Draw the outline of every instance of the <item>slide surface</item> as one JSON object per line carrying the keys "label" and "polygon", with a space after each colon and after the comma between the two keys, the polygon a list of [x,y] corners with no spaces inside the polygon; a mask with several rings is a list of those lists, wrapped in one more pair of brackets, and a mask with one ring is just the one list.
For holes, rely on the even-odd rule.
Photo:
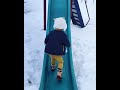
{"label": "slide surface", "polygon": [[[46,54],[44,54],[44,56],[43,67],[41,80],[39,90],[78,90],[75,77],[73,65],[72,56],[72,50],[73,49],[69,48],[68,47],[67,52],[63,57],[64,61],[63,74],[62,80],[58,81],[56,77],[57,77],[57,67],[56,70],[53,72],[51,71],[50,66],[50,57]],[[52,30],[54,30],[53,27],[54,20],[53,20],[54,18],[65,17],[68,27],[66,31],[65,32],[67,35],[71,43],[71,39],[70,22],[71,18],[70,17],[70,0],[49,0],[48,11],[48,16],[47,27],[47,31],[46,35],[47,34]]]}

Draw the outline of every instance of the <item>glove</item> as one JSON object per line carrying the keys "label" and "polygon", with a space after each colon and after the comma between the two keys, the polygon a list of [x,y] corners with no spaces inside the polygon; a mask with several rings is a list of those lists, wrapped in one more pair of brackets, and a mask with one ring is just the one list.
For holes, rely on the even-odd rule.
{"label": "glove", "polygon": [[65,52],[67,53],[68,52],[67,47]]}

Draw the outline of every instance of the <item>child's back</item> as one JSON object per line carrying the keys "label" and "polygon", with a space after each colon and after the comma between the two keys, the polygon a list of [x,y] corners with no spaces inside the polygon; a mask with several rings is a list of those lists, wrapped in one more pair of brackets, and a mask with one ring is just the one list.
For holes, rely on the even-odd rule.
{"label": "child's back", "polygon": [[45,51],[45,52],[49,54],[56,55],[64,55],[65,54],[65,50],[66,50],[65,46],[70,47],[70,43],[68,39],[66,33],[65,35],[64,31],[54,30],[53,31],[52,30],[46,38],[45,41],[46,46]]}

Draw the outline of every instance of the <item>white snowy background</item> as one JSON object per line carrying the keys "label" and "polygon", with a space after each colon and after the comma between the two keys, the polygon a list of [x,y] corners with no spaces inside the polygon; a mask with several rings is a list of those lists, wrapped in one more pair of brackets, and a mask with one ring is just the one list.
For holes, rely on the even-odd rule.
{"label": "white snowy background", "polygon": [[[46,33],[43,29],[43,0],[24,0],[24,90],[38,90],[40,83],[41,76],[42,70],[43,59],[44,53],[44,41]],[[88,25],[84,28],[79,28],[79,27],[72,24],[72,21],[71,23],[72,49],[74,66],[76,78],[77,82],[78,90],[96,90],[96,0],[87,0],[87,3],[91,19],[91,20]],[[78,0],[80,5],[81,11],[85,22],[86,22],[88,18],[87,17],[86,11],[84,3],[84,0]]]}

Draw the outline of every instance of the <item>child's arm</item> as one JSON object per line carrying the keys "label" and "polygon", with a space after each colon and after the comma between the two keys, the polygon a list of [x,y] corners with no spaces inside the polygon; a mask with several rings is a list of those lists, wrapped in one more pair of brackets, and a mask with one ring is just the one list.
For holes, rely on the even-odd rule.
{"label": "child's arm", "polygon": [[71,46],[69,41],[67,35],[65,35],[64,42],[65,46],[70,47]]}
{"label": "child's arm", "polygon": [[49,34],[48,34],[45,39],[44,43],[47,44],[47,43],[49,39]]}

